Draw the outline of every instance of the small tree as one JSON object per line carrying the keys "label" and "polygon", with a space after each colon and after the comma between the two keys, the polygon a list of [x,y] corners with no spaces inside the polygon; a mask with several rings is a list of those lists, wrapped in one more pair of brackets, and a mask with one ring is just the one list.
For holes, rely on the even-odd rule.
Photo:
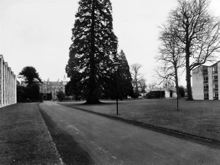
{"label": "small tree", "polygon": [[179,95],[178,74],[178,69],[183,67],[184,66],[183,53],[181,47],[179,38],[177,36],[177,32],[176,30],[171,23],[167,23],[169,24],[163,27],[160,37],[161,38],[159,38],[161,42],[160,53],[156,58],[161,64],[161,66],[157,72],[157,73],[162,80],[162,81],[166,81],[166,83],[169,83],[171,79],[172,80],[175,82],[177,97],[177,110],[179,110],[179,103],[178,99]]}
{"label": "small tree", "polygon": [[183,86],[179,86],[179,96],[181,97],[185,97],[185,88]]}
{"label": "small tree", "polygon": [[140,92],[142,93],[146,93],[146,87],[147,89],[146,81],[143,77],[141,80],[140,78],[139,84]]}
{"label": "small tree", "polygon": [[59,101],[63,101],[65,98],[65,93],[62,91],[58,91],[57,96],[57,97]]}
{"label": "small tree", "polygon": [[142,66],[141,64],[134,63],[136,64],[132,64],[131,67],[132,83],[134,88],[134,92],[136,96],[137,97],[138,97],[140,92],[139,89],[139,83],[142,79],[143,77],[141,73],[140,74],[140,70]]}

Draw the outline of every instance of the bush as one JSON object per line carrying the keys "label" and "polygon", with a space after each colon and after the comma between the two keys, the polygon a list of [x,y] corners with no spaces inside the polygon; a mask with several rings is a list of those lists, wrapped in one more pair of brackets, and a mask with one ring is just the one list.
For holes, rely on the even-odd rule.
{"label": "bush", "polygon": [[59,101],[63,101],[65,98],[65,93],[62,91],[60,91],[57,93],[57,97]]}
{"label": "bush", "polygon": [[185,97],[185,90],[183,86],[180,86],[179,89],[179,96],[181,97]]}
{"label": "bush", "polygon": [[163,91],[150,91],[150,92],[146,94],[145,98],[147,99],[156,98],[164,98],[165,96],[165,92]]}

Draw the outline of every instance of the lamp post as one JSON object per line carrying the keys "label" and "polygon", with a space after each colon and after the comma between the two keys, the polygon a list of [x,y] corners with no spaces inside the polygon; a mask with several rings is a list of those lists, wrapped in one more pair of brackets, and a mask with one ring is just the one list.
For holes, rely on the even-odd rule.
{"label": "lamp post", "polygon": [[117,78],[118,80],[118,75],[117,74],[118,68],[120,64],[119,62],[114,62],[113,65],[115,69],[116,75],[116,113],[118,116],[118,81]]}

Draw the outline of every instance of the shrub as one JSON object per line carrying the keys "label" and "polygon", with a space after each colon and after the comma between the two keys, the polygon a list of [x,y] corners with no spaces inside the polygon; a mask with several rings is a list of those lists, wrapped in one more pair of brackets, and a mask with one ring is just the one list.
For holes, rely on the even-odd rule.
{"label": "shrub", "polygon": [[60,91],[57,93],[57,97],[59,101],[63,101],[65,98],[65,93],[62,91]]}

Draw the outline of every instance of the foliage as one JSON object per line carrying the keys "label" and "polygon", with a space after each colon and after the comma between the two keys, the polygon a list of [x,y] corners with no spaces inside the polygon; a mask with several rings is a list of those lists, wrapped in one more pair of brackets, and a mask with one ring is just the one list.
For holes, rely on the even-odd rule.
{"label": "foliage", "polygon": [[57,97],[59,101],[63,101],[65,98],[65,93],[64,92],[60,90],[60,91],[57,92]]}
{"label": "foliage", "polygon": [[118,98],[123,99],[129,97],[127,96],[134,97],[134,93],[132,85],[132,80],[130,70],[127,59],[126,58],[125,54],[123,50],[121,50],[119,54],[118,54],[116,58],[116,62],[120,63],[119,67],[118,68],[117,73],[112,73],[112,82],[115,82],[115,83],[111,84],[113,83],[109,82],[109,86],[105,89],[108,89],[108,95],[105,96],[107,96],[113,99],[114,98],[115,98],[116,80],[117,81],[118,91]]}
{"label": "foliage", "polygon": [[41,83],[42,81],[39,76],[39,75],[34,67],[30,66],[26,66],[28,67],[24,67],[20,73],[19,72],[20,77],[21,75],[28,87],[29,86],[30,86],[35,83]]}
{"label": "foliage", "polygon": [[70,81],[66,84],[65,88],[65,92],[67,96],[75,96],[75,99],[78,100],[82,97],[83,90],[83,86],[81,82],[82,76],[82,74],[78,72],[76,73],[75,71],[74,75],[76,76],[72,77],[71,77]]}
{"label": "foliage", "polygon": [[43,98],[40,97],[39,90],[39,85],[37,84],[33,84],[29,86],[24,87],[26,86],[17,85],[17,101],[20,102],[26,102],[35,101],[39,101]]}
{"label": "foliage", "polygon": [[26,87],[18,85],[17,86],[17,102],[23,102],[27,100],[27,94]]}
{"label": "foliage", "polygon": [[23,77],[20,78],[23,78],[25,83],[26,83],[26,86],[21,86],[18,82],[17,85],[17,101],[20,102],[34,101],[38,101],[42,99],[39,92],[39,83],[41,83],[42,82],[39,76],[39,75],[34,67],[28,66],[26,68],[25,66],[19,74],[19,75]]}
{"label": "foliage", "polygon": [[208,10],[209,4],[209,0],[179,0],[177,8],[171,12],[168,21],[172,26],[173,30],[176,32],[176,36],[179,40],[181,44],[179,45],[182,49],[184,51],[185,57],[186,77],[187,83],[188,99],[191,100],[193,99],[192,95],[191,82],[191,73],[192,69],[209,61],[213,61],[216,52],[219,52],[220,48],[220,23],[218,19],[212,16]]}
{"label": "foliage", "polygon": [[27,87],[28,95],[28,99],[33,100],[31,101],[35,101],[39,100],[40,95],[39,92],[39,85],[34,83],[35,84],[31,84],[31,85]]}
{"label": "foliage", "polygon": [[80,0],[78,12],[75,16],[76,18],[74,26],[72,30],[72,40],[73,42],[71,46],[70,45],[69,59],[66,69],[68,75],[72,80],[79,72],[81,75],[80,83],[83,85],[82,94],[86,99],[88,103],[99,103],[98,93],[105,91],[104,86],[105,88],[106,79],[110,79],[112,66],[112,59],[114,59],[117,53],[117,47],[118,43],[117,38],[113,32],[112,17],[112,8],[110,0],[101,1],[99,0],[87,1],[89,0]]}
{"label": "foliage", "polygon": [[183,86],[179,86],[179,96],[181,97],[185,97],[185,88]]}
{"label": "foliage", "polygon": [[160,98],[164,98],[165,96],[165,92],[163,91],[150,91],[150,92],[146,94],[145,98],[148,99]]}

